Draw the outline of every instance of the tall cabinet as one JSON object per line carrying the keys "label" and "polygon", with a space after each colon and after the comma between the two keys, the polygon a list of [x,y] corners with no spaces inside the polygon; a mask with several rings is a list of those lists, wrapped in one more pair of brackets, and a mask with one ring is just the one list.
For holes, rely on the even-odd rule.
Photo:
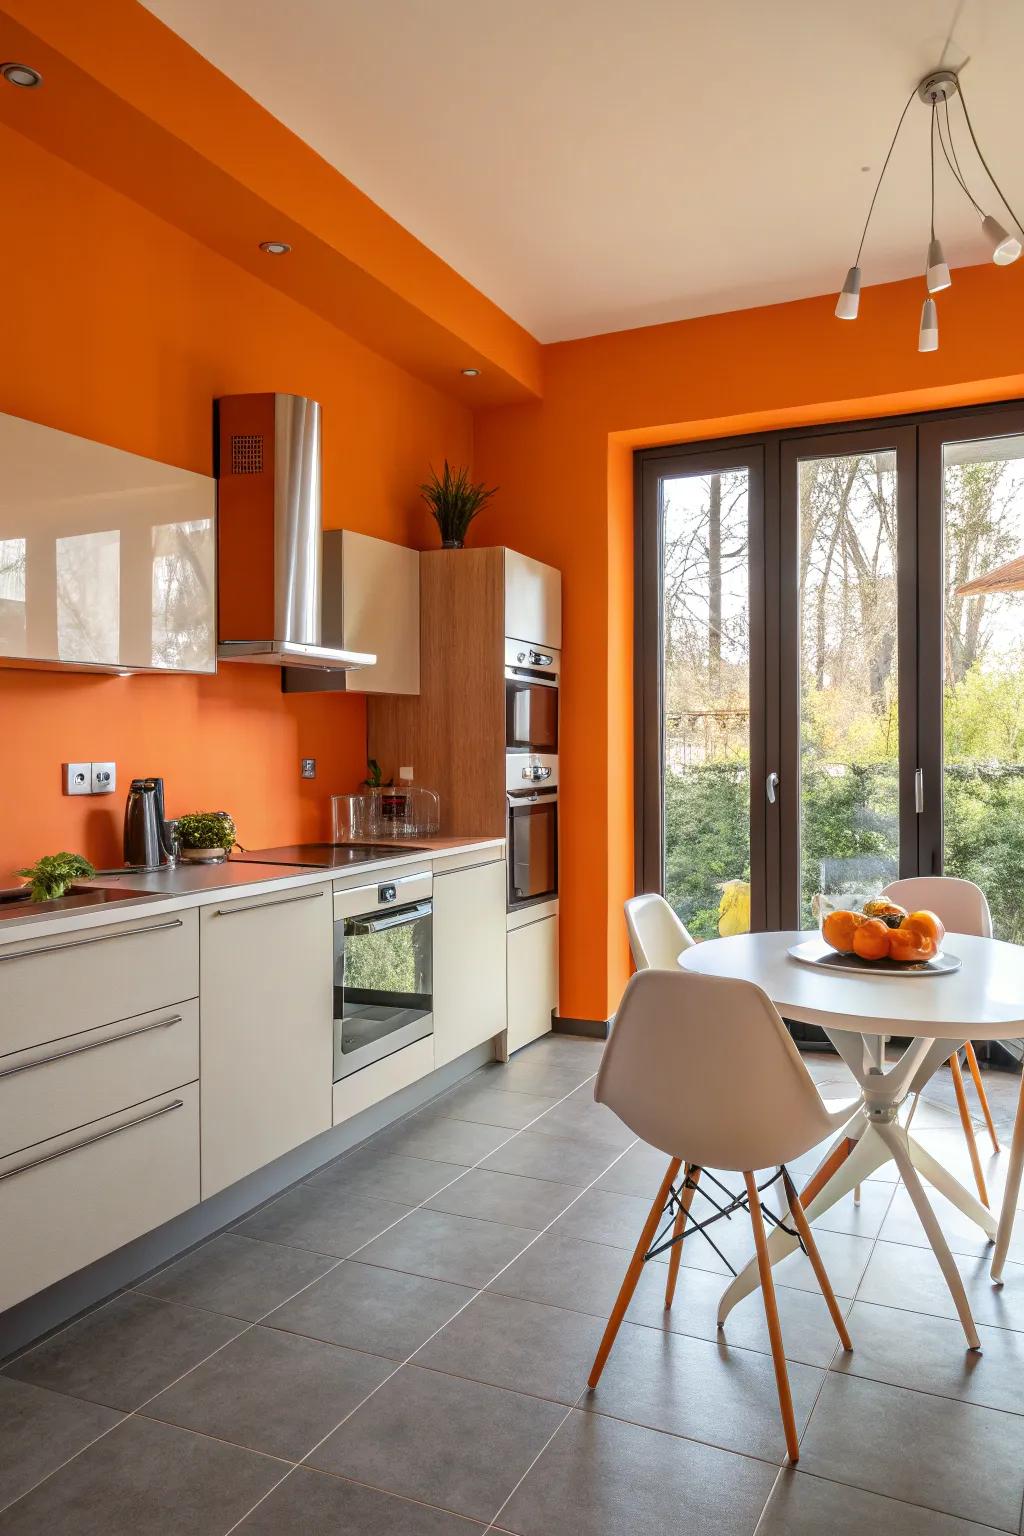
{"label": "tall cabinet", "polygon": [[[420,693],[415,696],[377,696],[368,698],[368,751],[389,773],[411,764],[417,780],[440,791],[442,834],[505,836],[507,831],[505,683],[506,638],[561,650],[561,579],[559,571],[504,547],[424,552],[420,557]],[[509,912],[506,939],[506,1010],[508,1050],[514,1050],[551,1028],[552,1013],[557,1011],[557,900]]]}

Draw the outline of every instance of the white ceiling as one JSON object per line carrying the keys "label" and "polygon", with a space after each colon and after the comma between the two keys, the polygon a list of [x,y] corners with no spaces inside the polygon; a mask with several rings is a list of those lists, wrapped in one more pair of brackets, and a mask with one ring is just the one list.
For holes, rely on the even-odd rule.
{"label": "white ceiling", "polygon": [[[916,79],[941,60],[961,66],[976,128],[989,162],[1024,218],[1024,163],[1019,107],[1024,45],[1022,0],[146,0],[147,6],[425,243],[544,342],[829,292],[838,286],[854,254],[873,184],[900,111]],[[912,104],[877,208],[863,263],[865,284],[921,272],[928,235],[928,110]],[[977,219],[939,161],[938,226],[951,266],[984,260]],[[979,202],[998,209],[971,151],[961,159]]]}

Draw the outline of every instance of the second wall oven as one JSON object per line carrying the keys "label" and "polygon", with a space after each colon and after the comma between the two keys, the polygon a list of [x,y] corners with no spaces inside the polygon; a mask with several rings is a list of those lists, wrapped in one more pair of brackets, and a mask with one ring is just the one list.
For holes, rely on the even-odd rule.
{"label": "second wall oven", "polygon": [[433,1033],[432,1004],[432,874],[425,872],[334,892],[334,1078],[335,1082]]}

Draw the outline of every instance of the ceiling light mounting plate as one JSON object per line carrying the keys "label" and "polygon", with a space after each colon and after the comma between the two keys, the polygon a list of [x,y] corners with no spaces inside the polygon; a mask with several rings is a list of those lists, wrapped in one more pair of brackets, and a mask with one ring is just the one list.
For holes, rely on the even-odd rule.
{"label": "ceiling light mounting plate", "polygon": [[934,105],[941,101],[947,101],[957,94],[959,88],[957,72],[947,69],[938,69],[930,72],[919,82],[918,95],[926,105]]}

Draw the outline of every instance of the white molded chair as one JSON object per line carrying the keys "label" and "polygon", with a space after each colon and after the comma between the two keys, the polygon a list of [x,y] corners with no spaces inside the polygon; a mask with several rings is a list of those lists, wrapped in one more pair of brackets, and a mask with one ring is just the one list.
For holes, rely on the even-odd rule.
{"label": "white molded chair", "polygon": [[682,951],[694,946],[695,941],[664,897],[655,893],[644,893],[625,902],[625,913],[631,951],[637,970],[652,969],[677,970],[677,958]]}
{"label": "white molded chair", "polygon": [[[912,911],[925,909],[934,911],[948,931],[990,938],[992,934],[991,914],[984,892],[973,882],[961,878],[942,876],[924,876],[898,880],[889,884],[882,892],[882,896]],[[989,1201],[966,1096],[959,1056],[957,1051],[949,1060],[959,1112],[980,1198],[987,1207]],[[967,1040],[965,1047],[967,1063],[975,1086],[994,1151],[999,1152],[999,1143],[973,1044]]]}
{"label": "white molded chair", "polygon": [[641,970],[628,982],[595,1084],[595,1100],[607,1104],[636,1135],[671,1158],[614,1305],[589,1378],[590,1389],[595,1389],[663,1218],[662,1243],[672,1236],[665,1307],[672,1305],[688,1211],[704,1167],[743,1174],[746,1193],[736,1198],[750,1214],[787,1448],[792,1462],[798,1459],[797,1433],[755,1169],[778,1168],[784,1183],[789,1216],[802,1239],[844,1349],[852,1345],[786,1162],[802,1155],[847,1123],[855,1104],[831,1114],[824,1105],[783,1022],[767,995],[752,982],[693,974],[676,968]]}

